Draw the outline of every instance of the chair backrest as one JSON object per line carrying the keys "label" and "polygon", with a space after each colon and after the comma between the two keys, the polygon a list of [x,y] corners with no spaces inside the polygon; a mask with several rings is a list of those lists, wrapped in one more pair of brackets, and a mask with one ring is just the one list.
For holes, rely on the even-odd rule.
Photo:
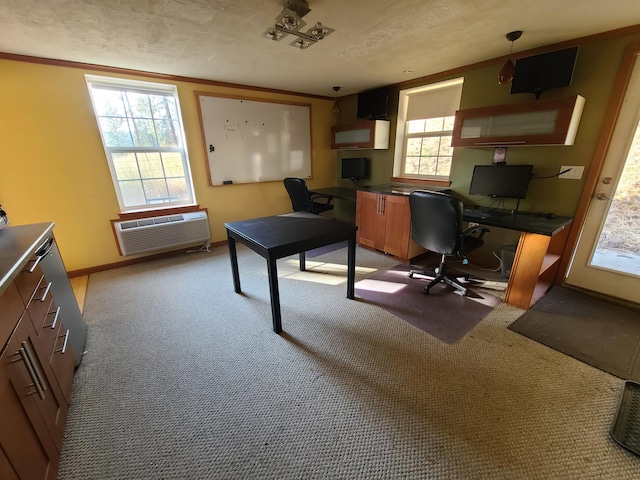
{"label": "chair backrest", "polygon": [[312,212],[312,208],[311,197],[305,181],[299,178],[284,178],[284,184],[290,198],[294,212]]}
{"label": "chair backrest", "polygon": [[440,192],[422,191],[415,191],[410,194],[409,200],[411,216],[411,230],[414,241],[423,247],[438,254],[453,255],[457,254],[460,249],[462,226],[463,203],[456,198]]}

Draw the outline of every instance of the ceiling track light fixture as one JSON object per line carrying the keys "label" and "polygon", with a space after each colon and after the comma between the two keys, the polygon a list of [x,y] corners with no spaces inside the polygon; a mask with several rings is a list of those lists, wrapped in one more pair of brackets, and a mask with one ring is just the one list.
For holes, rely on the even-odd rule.
{"label": "ceiling track light fixture", "polygon": [[297,37],[290,45],[303,49],[310,47],[334,31],[334,29],[329,28],[318,22],[306,32],[299,31],[307,25],[301,18],[311,11],[306,0],[289,0],[282,12],[275,19],[275,24],[265,31],[262,36],[278,42],[290,34]]}
{"label": "ceiling track light fixture", "polygon": [[511,46],[508,60],[504,65],[500,71],[498,77],[498,84],[503,85],[510,84],[513,79],[515,70],[515,66],[511,58],[513,47],[514,42],[520,38],[523,32],[521,31],[513,31],[506,34],[506,39],[511,42]]}

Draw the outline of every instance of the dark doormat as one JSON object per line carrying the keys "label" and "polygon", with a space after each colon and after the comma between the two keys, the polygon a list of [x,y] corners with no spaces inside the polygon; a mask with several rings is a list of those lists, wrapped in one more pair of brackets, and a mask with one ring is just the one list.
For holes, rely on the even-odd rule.
{"label": "dark doormat", "polygon": [[441,283],[433,287],[427,296],[422,291],[430,279],[414,277],[410,278],[406,275],[412,267],[401,263],[391,269],[355,283],[356,295],[365,301],[377,305],[444,342],[453,345],[470,331],[496,306],[501,303],[500,299],[492,295],[472,289],[475,284],[471,279],[469,285],[470,289],[466,297],[462,296],[452,287]]}
{"label": "dark doormat", "polygon": [[582,293],[566,287],[556,285],[528,311],[512,324],[508,328],[544,345],[571,356],[592,366],[626,380],[640,381],[640,312],[617,305]]}
{"label": "dark doormat", "polygon": [[617,413],[614,421],[610,430],[611,437],[619,444],[637,455],[640,455],[640,384],[630,381],[626,381],[620,398]]}

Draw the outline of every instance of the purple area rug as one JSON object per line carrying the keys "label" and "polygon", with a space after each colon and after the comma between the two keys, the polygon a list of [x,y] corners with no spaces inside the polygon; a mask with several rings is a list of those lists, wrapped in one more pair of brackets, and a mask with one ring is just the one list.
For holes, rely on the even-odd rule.
{"label": "purple area rug", "polygon": [[430,279],[421,276],[407,277],[409,269],[419,269],[410,265],[400,264],[389,270],[377,274],[370,278],[356,282],[356,296],[369,303],[375,304],[431,335],[448,344],[453,344],[460,340],[469,332],[496,306],[501,303],[500,299],[492,295],[473,289],[474,283],[471,278],[468,284],[470,288],[466,296],[460,295],[454,288],[442,283],[435,285],[427,296],[422,292]]}

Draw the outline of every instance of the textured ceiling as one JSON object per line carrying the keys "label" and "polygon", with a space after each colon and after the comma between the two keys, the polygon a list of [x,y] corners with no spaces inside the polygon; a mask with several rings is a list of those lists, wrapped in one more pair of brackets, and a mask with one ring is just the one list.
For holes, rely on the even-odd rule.
{"label": "textured ceiling", "polygon": [[506,55],[510,46],[504,35],[511,30],[524,30],[522,38],[514,43],[515,52],[628,26],[640,24],[640,5],[638,0],[472,0],[308,0],[311,11],[304,18],[308,28],[318,21],[336,31],[305,51],[289,46],[294,37],[275,43],[262,35],[272,24],[287,2],[282,0],[3,0],[0,4],[0,52],[74,61],[312,94],[334,96],[332,85],[341,85],[340,96],[383,85],[391,84]]}

